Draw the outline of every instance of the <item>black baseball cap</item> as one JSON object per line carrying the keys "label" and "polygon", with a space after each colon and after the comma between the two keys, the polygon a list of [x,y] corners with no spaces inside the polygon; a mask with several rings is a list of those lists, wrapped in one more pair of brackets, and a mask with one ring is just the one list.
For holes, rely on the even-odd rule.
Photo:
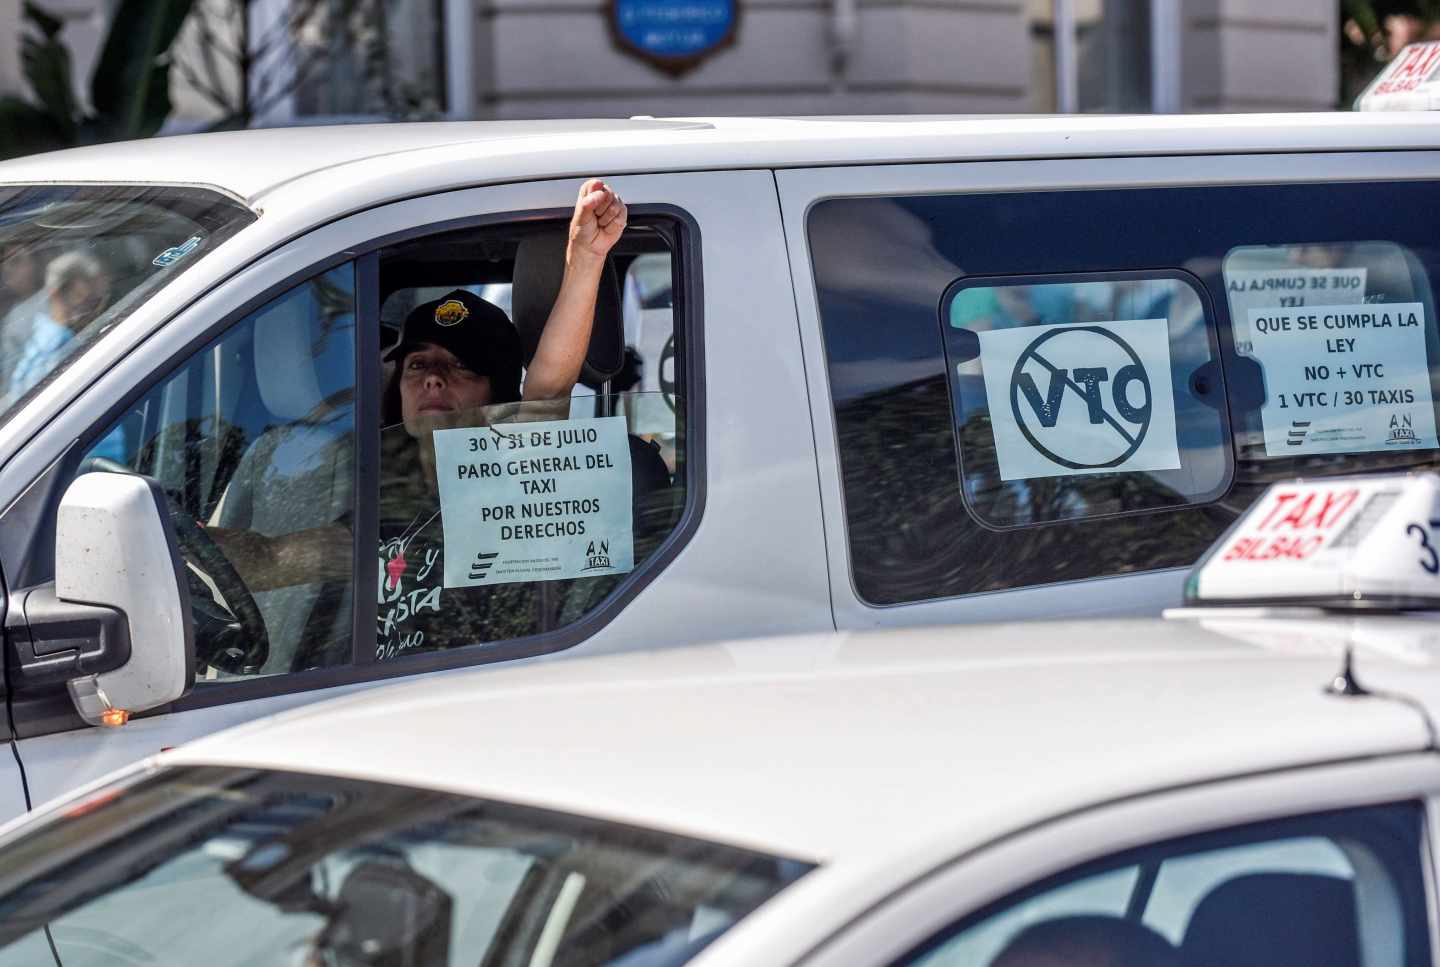
{"label": "black baseball cap", "polygon": [[406,354],[423,344],[431,344],[445,348],[472,370],[490,378],[494,403],[512,402],[520,399],[520,379],[523,360],[519,333],[501,308],[465,290],[457,289],[438,299],[416,307],[406,316],[398,341],[384,356],[385,361],[401,361]]}

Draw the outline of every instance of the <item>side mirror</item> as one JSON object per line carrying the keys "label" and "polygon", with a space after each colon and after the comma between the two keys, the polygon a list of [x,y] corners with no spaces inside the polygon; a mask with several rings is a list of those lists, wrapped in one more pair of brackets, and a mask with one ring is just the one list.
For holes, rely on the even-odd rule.
{"label": "side mirror", "polygon": [[60,502],[57,519],[54,584],[20,592],[12,599],[6,621],[15,653],[17,687],[64,682],[81,718],[94,725],[121,725],[132,715],[182,698],[194,681],[193,623],[174,532],[162,492],[154,481],[136,474],[88,473],[74,479]]}

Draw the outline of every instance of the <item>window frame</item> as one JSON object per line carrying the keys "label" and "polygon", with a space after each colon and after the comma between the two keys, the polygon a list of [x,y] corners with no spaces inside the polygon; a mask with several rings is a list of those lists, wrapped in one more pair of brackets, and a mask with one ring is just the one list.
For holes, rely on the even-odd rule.
{"label": "window frame", "polygon": [[993,911],[994,907],[1092,864],[1147,845],[1254,824],[1319,813],[1416,801],[1423,810],[1419,861],[1426,898],[1427,930],[1432,956],[1437,949],[1437,824],[1440,820],[1440,777],[1435,772],[1433,754],[1402,753],[1304,766],[1283,767],[1144,793],[1126,793],[1009,830],[995,829],[987,840],[938,857],[928,868],[911,870],[906,882],[893,885],[881,901],[832,932],[804,962],[807,967],[846,967],[857,964],[890,964],[922,948],[927,941]]}
{"label": "window frame", "polygon": [[[1209,293],[1202,280],[1182,268],[1149,270],[1126,270],[1071,273],[960,276],[948,285],[941,296],[938,312],[942,349],[951,404],[951,421],[956,451],[960,497],[967,512],[980,527],[997,534],[1083,521],[1088,522],[1197,509],[1224,499],[1234,484],[1237,463],[1220,333],[1222,326]],[[1226,470],[1218,486],[1193,499],[1177,505],[1108,512],[1024,523],[1001,524],[990,520],[973,504],[966,485],[965,452],[957,409],[959,398],[954,368],[958,361],[951,354],[952,334],[958,329],[949,323],[949,308],[958,294],[969,289],[1139,281],[1168,280],[1180,283],[1193,293],[1201,307],[1210,356],[1208,364],[1217,379],[1220,405],[1213,407],[1219,416],[1220,428],[1225,444],[1222,450]]]}
{"label": "window frame", "polygon": [[[314,260],[274,281],[200,328],[95,417],[0,516],[0,546],[19,542],[53,549],[55,512],[62,490],[72,478],[82,455],[137,401],[173,375],[207,345],[293,287],[350,261],[356,266],[356,486],[354,566],[351,663],[330,668],[208,683],[173,703],[140,714],[141,718],[335,687],[540,656],[573,648],[605,627],[680,554],[699,528],[705,506],[704,305],[701,227],[693,215],[684,208],[671,203],[631,203],[630,222],[654,225],[673,247],[675,340],[686,348],[677,355],[677,390],[686,402],[684,425],[686,504],[676,525],[655,553],[622,578],[603,604],[567,626],[522,638],[374,661],[374,614],[358,603],[376,600],[379,588],[373,553],[378,540],[378,472],[380,388],[379,327],[379,253],[389,246],[447,232],[532,221],[569,221],[570,208],[505,209],[423,223],[377,235]],[[9,694],[17,739],[91,728],[79,719],[65,689],[41,693]],[[268,257],[235,267],[221,287]],[[499,192],[511,187],[502,183],[459,191]],[[143,342],[139,350],[175,322],[173,316]],[[320,226],[290,241],[297,242],[329,226]],[[449,191],[410,200],[438,200]],[[7,535],[9,521],[20,534]],[[22,584],[12,579],[7,588],[29,586]],[[374,208],[351,215],[361,218]]]}
{"label": "window frame", "polygon": [[[906,197],[969,195],[1025,195],[1041,192],[1099,193],[1142,188],[1217,188],[1371,184],[1385,187],[1401,182],[1437,183],[1434,168],[1440,153],[1429,148],[1331,143],[1309,150],[1289,138],[1263,146],[1206,132],[1164,153],[1145,155],[1106,136],[1093,136],[1079,156],[1054,157],[1051,144],[1037,139],[1033,159],[1015,161],[1016,149],[1003,157],[952,161],[796,167],[775,170],[799,318],[805,335],[804,355],[816,443],[825,526],[830,539],[829,574],[835,620],[841,630],[962,621],[1010,620],[1017,612],[1032,617],[1138,615],[1180,602],[1182,579],[1193,563],[1047,580],[1010,587],[945,593],[914,600],[875,600],[856,577],[858,554],[850,508],[856,499],[845,490],[841,426],[836,411],[836,388],[830,368],[832,342],[822,312],[823,296],[810,229],[815,211],[829,202]],[[1223,325],[1222,358],[1229,360],[1229,325]],[[925,301],[932,316],[938,316],[938,295]],[[1223,323],[1229,307],[1214,300]]]}

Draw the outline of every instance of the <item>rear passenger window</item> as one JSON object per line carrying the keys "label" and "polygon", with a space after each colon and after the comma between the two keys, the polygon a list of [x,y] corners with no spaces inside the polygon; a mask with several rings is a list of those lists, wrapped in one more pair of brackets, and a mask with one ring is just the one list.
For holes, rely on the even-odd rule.
{"label": "rear passenger window", "polygon": [[835,418],[853,584],[859,599],[880,606],[1190,565],[1276,479],[1436,466],[1440,349],[1430,280],[1440,261],[1431,231],[1408,213],[1440,203],[1440,184],[1408,183],[1170,188],[835,199],[815,204],[807,222]]}
{"label": "rear passenger window", "polygon": [[1313,816],[1228,830],[1150,847],[1051,880],[972,917],[900,962],[915,967],[1016,967],[1039,964],[1123,964],[1147,967],[1226,965],[1233,967],[1418,967],[1429,962],[1426,902],[1421,860],[1421,808],[1408,804]]}

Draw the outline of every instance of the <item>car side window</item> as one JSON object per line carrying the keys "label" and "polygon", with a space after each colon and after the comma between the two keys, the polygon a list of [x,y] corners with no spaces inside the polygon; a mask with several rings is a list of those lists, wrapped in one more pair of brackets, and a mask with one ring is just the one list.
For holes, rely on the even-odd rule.
{"label": "car side window", "polygon": [[676,391],[676,252],[663,226],[636,219],[612,251],[599,287],[589,353],[568,399],[519,400],[565,270],[563,225],[544,224],[487,226],[413,240],[381,252],[383,376],[380,452],[377,661],[468,646],[494,646],[569,627],[602,606],[628,575],[654,556],[677,527],[687,505],[684,401]]}
{"label": "car side window", "polygon": [[282,673],[351,662],[355,429],[355,272],[349,262],[290,289],[230,327],[129,407],[89,450],[80,472],[136,472],[156,478],[168,498],[189,586],[196,625],[197,675],[201,681]]}
{"label": "car side window", "polygon": [[1146,847],[1057,877],[996,904],[927,942],[900,963],[917,967],[1005,967],[1118,964],[1140,967],[1188,967],[1223,963],[1235,967],[1419,967],[1430,962],[1422,852],[1422,808],[1417,804],[1397,804],[1257,824]]}
{"label": "car side window", "polygon": [[1440,396],[1440,339],[1432,281],[1440,271],[1440,250],[1407,213],[1440,203],[1436,182],[1134,188],[826,199],[811,207],[806,223],[833,408],[854,593],[868,605],[886,606],[1192,565],[1270,483],[1286,478],[1434,468],[1440,455],[1436,403]]}
{"label": "car side window", "polygon": [[[349,262],[284,291],[194,353],[92,437],[79,471],[140,473],[156,478],[168,498],[195,616],[198,684],[357,665],[475,645],[477,661],[504,645],[569,628],[612,601],[629,576],[658,555],[689,507],[685,405],[681,385],[679,233],[665,220],[633,219],[605,264],[589,351],[570,397],[521,402],[520,391],[564,272],[565,224],[542,221],[493,225],[415,238],[378,251],[373,274]],[[357,585],[355,540],[373,513],[380,538],[374,565],[376,638],[355,639]],[[481,376],[514,380],[507,391],[480,401],[422,399],[408,412],[400,381],[428,385]],[[378,395],[380,424],[357,428],[357,396]],[[357,469],[360,433],[378,435],[378,467]],[[362,316],[356,278],[376,279],[378,314]],[[375,387],[357,387],[357,373],[379,371]],[[378,346],[379,361],[358,358],[364,345]],[[404,329],[418,310],[426,331]],[[379,330],[358,338],[360,324]]]}

